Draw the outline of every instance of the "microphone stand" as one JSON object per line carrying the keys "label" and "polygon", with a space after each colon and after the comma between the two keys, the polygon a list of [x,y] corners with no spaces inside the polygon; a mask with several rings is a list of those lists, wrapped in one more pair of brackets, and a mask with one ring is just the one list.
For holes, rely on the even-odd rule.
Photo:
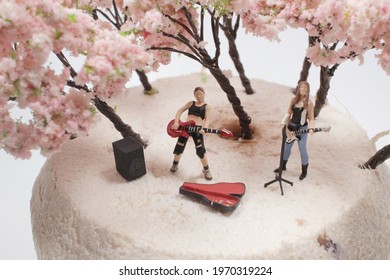
{"label": "microphone stand", "polygon": [[276,182],[279,182],[281,193],[282,196],[283,194],[283,192],[282,181],[291,185],[292,186],[293,186],[293,182],[287,180],[283,178],[282,179],[283,163],[283,158],[286,140],[287,139],[286,130],[286,125],[285,125],[282,130],[282,141],[279,166],[279,171],[277,175],[276,174],[275,179],[264,184],[264,188],[268,187],[271,183],[272,184]]}

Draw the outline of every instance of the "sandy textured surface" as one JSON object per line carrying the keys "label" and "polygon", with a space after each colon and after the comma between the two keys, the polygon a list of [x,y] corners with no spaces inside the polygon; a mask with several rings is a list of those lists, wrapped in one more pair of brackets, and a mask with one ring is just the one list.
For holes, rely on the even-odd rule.
{"label": "sandy textured surface", "polygon": [[[189,141],[178,171],[173,175],[169,170],[173,157],[172,153],[176,140],[165,133],[167,123],[173,118],[177,109],[193,98],[193,87],[202,86],[206,91],[206,101],[212,108],[211,127],[217,128],[224,127],[236,132],[238,122],[225,95],[212,77],[205,77],[200,74],[163,79],[153,83],[159,90],[159,95],[145,96],[140,87],[131,88],[127,94],[110,100],[110,104],[117,107],[117,113],[149,142],[145,155],[147,174],[129,183],[116,172],[112,144],[122,137],[104,117],[87,138],[74,139],[64,147],[63,151],[48,159],[35,183],[31,205],[34,240],[38,257],[44,259],[223,259],[257,258],[264,259],[390,259],[390,189],[388,185],[389,171],[385,164],[374,171],[362,171],[355,166],[370,157],[375,151],[366,134],[348,115],[328,106],[324,108],[316,122],[316,127],[331,126],[331,132],[309,136],[308,145],[310,164],[307,178],[299,182],[300,160],[297,144],[293,149],[284,178],[295,182],[293,187],[283,183],[284,193],[282,197],[277,182],[265,189],[264,184],[274,178],[273,169],[278,166],[281,140],[281,122],[291,96],[287,87],[258,80],[251,81],[257,94],[247,95],[241,91],[237,92],[244,107],[253,120],[254,140],[249,142],[222,139],[216,135],[207,134],[205,141],[211,170],[214,178],[210,183],[223,182],[243,182],[246,186],[246,192],[238,208],[230,215],[222,214],[179,194],[179,188],[184,181],[207,183],[201,172],[201,165],[195,153],[193,142]],[[238,78],[231,80],[237,89],[241,89]]]}

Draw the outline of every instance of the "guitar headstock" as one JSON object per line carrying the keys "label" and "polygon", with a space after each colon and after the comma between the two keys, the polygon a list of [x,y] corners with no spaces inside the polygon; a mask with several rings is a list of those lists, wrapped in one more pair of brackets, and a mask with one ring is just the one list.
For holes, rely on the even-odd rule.
{"label": "guitar headstock", "polygon": [[324,127],[320,129],[325,132],[329,132],[331,129],[331,128],[329,125],[328,127]]}

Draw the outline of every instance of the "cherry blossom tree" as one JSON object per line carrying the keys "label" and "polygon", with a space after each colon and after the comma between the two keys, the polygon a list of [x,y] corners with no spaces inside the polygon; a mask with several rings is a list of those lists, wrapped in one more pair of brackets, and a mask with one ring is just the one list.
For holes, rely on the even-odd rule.
{"label": "cherry blossom tree", "polygon": [[[171,57],[171,53],[179,53],[198,62],[203,66],[210,71],[225,93],[232,106],[234,112],[237,116],[242,130],[241,138],[245,139],[249,139],[253,136],[250,127],[251,119],[243,107],[234,87],[231,85],[228,72],[222,70],[219,65],[219,59],[221,53],[219,35],[219,25],[220,17],[213,17],[211,21],[211,31],[213,36],[214,50],[213,56],[206,48],[205,33],[205,15],[212,1],[172,0],[143,1],[139,0],[132,1],[123,1],[127,8],[128,16],[131,16],[138,30],[142,31],[142,42],[146,48],[152,53],[155,60],[155,68],[160,64],[166,64],[170,63]],[[212,15],[217,10],[210,10]]]}
{"label": "cherry blossom tree", "polygon": [[[63,144],[76,135],[87,135],[89,129],[96,120],[96,108],[110,119],[123,136],[139,137],[102,99],[123,92],[133,69],[144,69],[150,61],[149,55],[137,45],[132,36],[123,36],[107,23],[96,21],[82,11],[66,7],[63,2],[52,0],[11,1],[0,0],[0,147],[17,158],[29,158],[33,149],[41,149],[42,154],[47,155],[59,150]],[[31,110],[31,120],[16,119],[13,115],[14,109]],[[56,71],[49,62],[49,56],[54,53],[64,66],[61,71]],[[84,58],[81,68],[77,73],[67,58],[78,58]]]}
{"label": "cherry blossom tree", "polygon": [[321,67],[320,78],[320,87],[317,93],[315,108],[316,117],[325,103],[330,84],[330,80],[341,63],[345,61],[358,58],[363,64],[365,52],[372,49],[376,49],[379,53],[377,56],[381,65],[386,72],[390,74],[388,63],[389,55],[388,43],[386,48],[385,41],[389,42],[389,28],[388,23],[390,19],[389,5],[389,1],[373,1],[364,0],[359,2],[347,0],[345,1],[324,1],[313,14],[313,18],[306,26],[311,25],[308,30],[312,29],[309,35],[312,40],[308,49],[307,55],[314,64]]}
{"label": "cherry blossom tree", "polygon": [[233,0],[233,4],[237,13],[243,18],[243,25],[248,31],[271,40],[278,40],[278,34],[288,28],[303,28],[307,31],[309,44],[302,68],[299,81],[307,79],[310,67],[312,63],[320,67],[320,86],[316,94],[315,111],[315,116],[318,116],[321,109],[325,103],[330,86],[330,81],[340,64],[344,61],[357,58],[363,61],[363,56],[365,52],[371,49],[379,50],[378,59],[385,72],[389,73],[389,2],[385,0],[363,0],[358,2],[350,0],[301,0],[293,1],[289,0],[267,1],[245,1]]}

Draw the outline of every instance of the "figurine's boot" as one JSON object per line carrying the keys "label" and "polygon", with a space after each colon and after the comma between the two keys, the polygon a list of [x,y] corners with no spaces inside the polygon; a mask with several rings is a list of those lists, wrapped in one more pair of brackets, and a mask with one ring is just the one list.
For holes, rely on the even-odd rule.
{"label": "figurine's boot", "polygon": [[[285,171],[286,169],[287,160],[283,160],[282,166],[282,170]],[[279,167],[274,170],[275,173],[279,173]]]}
{"label": "figurine's boot", "polygon": [[203,173],[204,175],[206,180],[212,180],[212,175],[209,168],[207,167],[209,166],[205,167],[204,166]]}
{"label": "figurine's boot", "polygon": [[170,169],[170,171],[174,173],[175,172],[178,170],[178,166],[179,162],[178,161],[174,161]]}
{"label": "figurine's boot", "polygon": [[307,165],[302,165],[302,172],[299,178],[301,180],[302,180],[307,176],[307,172],[308,166],[310,164],[305,164]]}

